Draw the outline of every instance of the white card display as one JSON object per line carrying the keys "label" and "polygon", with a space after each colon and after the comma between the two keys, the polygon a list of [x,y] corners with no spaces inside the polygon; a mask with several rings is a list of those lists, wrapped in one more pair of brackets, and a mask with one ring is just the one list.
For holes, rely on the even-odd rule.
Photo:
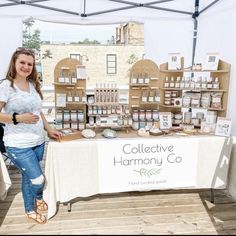
{"label": "white card display", "polygon": [[86,77],[86,71],[85,67],[77,67],[76,70],[77,75],[77,79],[85,79]]}
{"label": "white card display", "polygon": [[159,113],[160,125],[160,129],[170,129],[172,126],[171,112],[161,112]]}
{"label": "white card display", "polygon": [[230,136],[231,126],[232,121],[231,120],[230,118],[220,117],[218,117],[215,131],[215,135],[223,136],[228,137]]}
{"label": "white card display", "polygon": [[207,53],[206,58],[206,60],[203,66],[203,70],[216,70],[218,69],[219,59],[219,54],[217,53]]}
{"label": "white card display", "polygon": [[180,70],[181,68],[181,60],[180,53],[169,53],[168,56],[168,70]]}
{"label": "white card display", "polygon": [[61,93],[57,93],[59,94],[56,94],[56,106],[59,107],[66,107],[66,94]]}

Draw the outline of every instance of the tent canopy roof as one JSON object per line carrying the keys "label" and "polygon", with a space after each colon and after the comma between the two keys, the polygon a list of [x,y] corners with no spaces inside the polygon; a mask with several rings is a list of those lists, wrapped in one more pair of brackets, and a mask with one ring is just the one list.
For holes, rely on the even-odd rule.
{"label": "tent canopy roof", "polygon": [[[114,23],[132,21],[139,21],[143,22],[147,19],[167,19],[174,20],[178,19],[182,20],[191,19],[194,13],[197,0],[138,0],[76,0],[78,1],[70,0],[23,0],[25,1],[17,0],[1,0],[0,7],[0,17],[20,17],[24,18],[31,17],[37,18],[43,20],[55,22],[78,24],[89,24],[110,23]],[[226,0],[199,0],[199,11],[205,14],[207,12],[217,11],[219,8],[220,3]],[[214,8],[209,6],[214,5]],[[204,11],[209,8],[210,10]]]}

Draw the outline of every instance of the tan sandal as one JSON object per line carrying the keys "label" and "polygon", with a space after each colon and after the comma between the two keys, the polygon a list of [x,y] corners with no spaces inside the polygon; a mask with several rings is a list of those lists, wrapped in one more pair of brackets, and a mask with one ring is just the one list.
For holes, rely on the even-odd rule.
{"label": "tan sandal", "polygon": [[46,211],[48,210],[48,207],[46,203],[43,199],[41,200],[37,200],[36,198],[36,203],[37,211],[43,211],[41,212]]}
{"label": "tan sandal", "polygon": [[43,224],[47,222],[45,221],[47,221],[45,216],[34,211],[33,212],[27,213],[26,214],[27,218],[31,220],[33,220],[37,223],[39,224]]}

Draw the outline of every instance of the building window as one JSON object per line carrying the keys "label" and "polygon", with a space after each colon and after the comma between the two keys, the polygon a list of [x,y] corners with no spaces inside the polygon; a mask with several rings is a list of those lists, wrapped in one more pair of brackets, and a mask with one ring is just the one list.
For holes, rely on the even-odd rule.
{"label": "building window", "polygon": [[81,55],[79,54],[70,54],[70,58],[75,59],[77,59],[80,63],[81,61]]}
{"label": "building window", "polygon": [[117,55],[115,54],[107,54],[107,74],[117,74]]}

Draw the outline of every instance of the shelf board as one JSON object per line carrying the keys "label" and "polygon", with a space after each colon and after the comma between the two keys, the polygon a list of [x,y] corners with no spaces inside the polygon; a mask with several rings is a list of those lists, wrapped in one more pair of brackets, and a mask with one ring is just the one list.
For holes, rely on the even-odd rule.
{"label": "shelf board", "polygon": [[141,100],[140,104],[146,104],[155,105],[159,105],[159,102],[154,101],[152,102],[142,102]]}
{"label": "shelf board", "polygon": [[206,72],[217,73],[227,73],[231,71],[225,70],[195,70],[185,69],[183,70],[160,70],[160,72],[169,73],[181,73],[188,72],[197,73],[201,72],[202,73]]}
{"label": "shelf board", "polygon": [[179,106],[173,106],[169,105],[159,104],[159,106],[168,108],[181,109],[183,107]]}
{"label": "shelf board", "polygon": [[107,106],[111,105],[112,106],[117,106],[122,104],[118,103],[94,103],[92,104],[88,104],[88,106]]}
{"label": "shelf board", "polygon": [[76,84],[66,83],[54,82],[53,85],[66,86],[75,87]]}
{"label": "shelf board", "polygon": [[184,107],[180,106],[176,107],[178,106],[173,106],[169,105],[159,104],[159,106],[168,108],[172,108],[176,109],[179,108],[179,109],[183,108],[187,108],[188,110],[188,108],[195,109],[203,109],[215,111],[225,111],[225,110],[223,107],[222,109],[210,108],[196,107]]}
{"label": "shelf board", "polygon": [[217,73],[227,73],[230,71],[226,70],[189,70],[185,69],[184,71],[183,69],[183,72],[187,72],[200,73],[198,72],[202,73],[206,72]]}
{"label": "shelf board", "polygon": [[182,73],[186,71],[182,70],[173,70],[161,69],[160,72],[167,73]]}
{"label": "shelf board", "polygon": [[132,87],[148,87],[150,85],[148,84],[128,84]]}
{"label": "shelf board", "polygon": [[184,89],[178,88],[167,88],[163,87],[159,89],[162,90],[182,90]]}
{"label": "shelf board", "polygon": [[124,115],[122,114],[88,114],[88,116],[99,117],[97,116],[108,117],[115,117]]}
{"label": "shelf board", "polygon": [[133,126],[131,125],[123,125],[121,126],[112,124],[108,125],[110,124],[103,125],[99,125],[95,124],[92,126],[88,124],[86,124],[86,127],[89,128],[104,128],[108,127],[113,128],[129,128]]}
{"label": "shelf board", "polygon": [[204,92],[227,92],[227,90],[221,89],[199,89],[183,88],[160,88],[160,90],[169,90],[173,91],[171,90],[181,91],[185,90],[189,91]]}
{"label": "shelf board", "polygon": [[210,108],[196,107],[183,107],[181,108],[185,108],[198,109],[203,109],[215,111],[225,111],[225,109],[223,108],[219,109],[215,108],[208,107]]}
{"label": "shelf board", "polygon": [[85,102],[66,102],[66,104],[75,105],[87,105],[87,103]]}
{"label": "shelf board", "polygon": [[130,89],[135,90],[140,90],[142,88],[140,87],[133,87]]}
{"label": "shelf board", "polygon": [[217,111],[225,111],[225,109],[223,108],[219,109],[213,108],[207,108],[208,110]]}

